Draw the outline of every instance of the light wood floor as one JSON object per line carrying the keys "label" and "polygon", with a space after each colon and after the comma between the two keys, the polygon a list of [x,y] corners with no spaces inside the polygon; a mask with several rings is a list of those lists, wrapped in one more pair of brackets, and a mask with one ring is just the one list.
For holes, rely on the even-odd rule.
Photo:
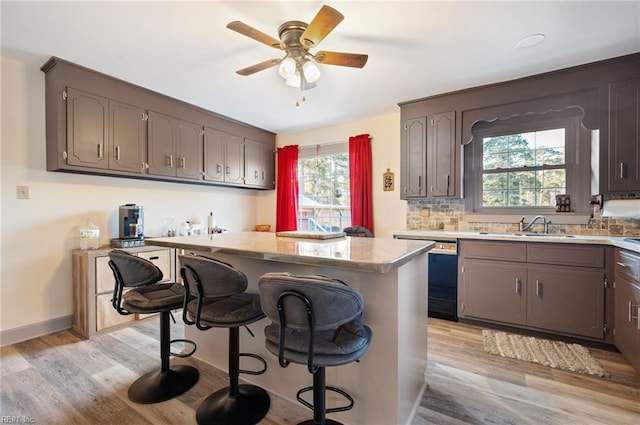
{"label": "light wood floor", "polygon": [[[593,354],[610,374],[610,378],[595,378],[485,354],[482,349],[481,328],[429,318],[429,342],[428,389],[413,425],[432,424],[640,424],[640,377],[619,353],[592,349]],[[226,386],[226,374],[194,359],[172,359],[173,363],[191,363],[200,370],[201,378],[194,388],[176,399],[161,404],[143,405],[132,403],[127,399],[127,386],[138,376],[158,366],[158,324],[156,319],[149,319],[130,327],[88,340],[79,339],[69,332],[61,332],[2,348],[0,361],[1,379],[0,417],[17,416],[22,420],[32,418],[34,424],[131,424],[136,425],[195,424],[195,410],[202,399],[215,390]],[[311,417],[311,413],[297,404],[272,396],[272,406],[268,415],[260,424],[277,425],[293,424]],[[171,336],[178,339],[182,329],[174,325]]]}

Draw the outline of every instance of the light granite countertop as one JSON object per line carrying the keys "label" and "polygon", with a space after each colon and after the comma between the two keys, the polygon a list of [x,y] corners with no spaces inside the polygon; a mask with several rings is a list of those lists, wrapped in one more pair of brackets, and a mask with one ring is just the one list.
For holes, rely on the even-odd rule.
{"label": "light granite countertop", "polygon": [[401,238],[406,238],[410,240],[453,240],[464,239],[497,240],[528,242],[552,243],[587,244],[597,244],[608,245],[617,247],[640,253],[640,243],[637,243],[625,241],[625,237],[614,236],[548,234],[543,234],[521,233],[516,232],[498,233],[474,231],[467,232],[457,231],[417,230],[403,230],[394,232],[394,237]]}
{"label": "light granite countertop", "polygon": [[210,235],[171,237],[145,239],[145,245],[162,246],[195,251],[215,252],[283,262],[345,268],[380,273],[386,273],[408,262],[414,257],[430,250],[435,245],[432,241],[382,238],[343,237],[334,239],[321,240],[285,237],[279,237],[270,232],[232,232]]}

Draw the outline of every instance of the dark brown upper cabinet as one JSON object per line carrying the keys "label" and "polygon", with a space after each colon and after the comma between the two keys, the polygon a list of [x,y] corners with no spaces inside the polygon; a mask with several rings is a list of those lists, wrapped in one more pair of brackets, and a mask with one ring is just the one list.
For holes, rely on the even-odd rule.
{"label": "dark brown upper cabinet", "polygon": [[202,180],[202,139],[203,131],[201,126],[149,110],[149,132],[148,145],[149,159],[148,174],[199,180]]}
{"label": "dark brown upper cabinet", "polygon": [[109,104],[109,146],[110,150],[109,159],[109,169],[123,171],[134,173],[141,173],[145,170],[147,130],[147,116],[145,110],[139,107],[110,99]]}
{"label": "dark brown upper cabinet", "polygon": [[401,199],[413,198],[426,196],[426,176],[427,170],[426,163],[427,121],[426,117],[420,117],[405,120],[402,125],[401,150]]}
{"label": "dark brown upper cabinet", "polygon": [[245,139],[244,149],[245,147],[245,183],[250,186],[267,187],[275,185],[274,158],[274,151],[268,146],[262,143],[248,139]]}
{"label": "dark brown upper cabinet", "polygon": [[608,189],[613,192],[640,191],[640,78],[611,84],[609,88],[609,158]]}
{"label": "dark brown upper cabinet", "polygon": [[458,180],[456,171],[457,155],[455,135],[455,111],[436,114],[431,119],[428,129],[427,140],[427,157],[428,161],[427,172],[427,180],[429,191],[429,195],[433,197],[448,197],[456,195],[456,185]]}
{"label": "dark brown upper cabinet", "polygon": [[109,106],[107,98],[69,87],[62,96],[66,99],[67,142],[62,155],[68,165],[104,169],[108,169],[109,161],[105,153],[109,144],[108,129]]}
{"label": "dark brown upper cabinet", "polygon": [[[640,53],[628,55],[508,81],[441,94],[400,103],[401,121],[401,195],[402,199],[428,197],[460,197],[463,193],[472,194],[468,181],[463,184],[463,172],[461,160],[465,151],[465,163],[472,159],[462,147],[473,142],[475,130],[480,125],[495,123],[515,118],[524,120],[545,114],[579,110],[581,131],[590,134],[584,140],[597,133],[599,147],[593,149],[599,152],[599,168],[593,181],[599,182],[595,190],[600,193],[623,192],[640,192]],[[593,146],[585,147],[590,152]]]}
{"label": "dark brown upper cabinet", "polygon": [[[212,185],[220,185],[259,189],[274,189],[275,156],[265,154],[275,149],[275,134],[237,121],[57,58],[51,58],[41,69],[45,74],[47,170]],[[250,183],[245,179],[247,171],[251,173]],[[247,148],[245,141],[251,141]]]}

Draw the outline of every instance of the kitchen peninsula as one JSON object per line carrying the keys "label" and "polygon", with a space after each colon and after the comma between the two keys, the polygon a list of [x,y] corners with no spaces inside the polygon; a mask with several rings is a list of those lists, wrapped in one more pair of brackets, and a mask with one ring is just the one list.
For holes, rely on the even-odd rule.
{"label": "kitchen peninsula", "polygon": [[[249,292],[257,292],[258,277],[267,272],[290,272],[296,274],[321,274],[342,280],[362,294],[365,302],[363,321],[373,330],[373,339],[369,349],[359,362],[327,369],[327,383],[344,389],[356,400],[353,410],[334,415],[346,425],[369,424],[410,424],[426,387],[425,376],[427,357],[427,254],[434,242],[375,238],[355,238],[347,237],[325,240],[279,237],[272,233],[245,232],[184,237],[156,238],[147,240],[145,244],[176,248],[187,254],[201,254],[230,263],[245,273],[249,281]],[[293,364],[283,369],[278,365],[277,358],[265,349],[263,329],[269,322],[264,319],[249,326],[256,337],[251,337],[248,332],[241,332],[240,351],[261,355],[268,363],[268,371],[262,376],[243,375],[243,378],[293,401],[299,388],[311,385],[312,379],[305,366]],[[204,332],[190,326],[185,328],[185,336],[198,344],[196,357],[227,371],[227,329],[211,329]],[[336,401],[329,399],[329,406]]]}

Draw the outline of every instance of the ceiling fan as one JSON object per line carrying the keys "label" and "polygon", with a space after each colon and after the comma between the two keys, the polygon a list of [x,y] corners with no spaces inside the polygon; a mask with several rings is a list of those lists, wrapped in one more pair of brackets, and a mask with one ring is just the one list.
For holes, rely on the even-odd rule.
{"label": "ceiling fan", "polygon": [[279,26],[278,33],[280,41],[250,26],[239,21],[234,21],[228,24],[227,28],[274,48],[284,51],[285,57],[278,59],[270,59],[236,71],[240,75],[247,76],[266,69],[279,65],[279,73],[285,80],[287,85],[300,88],[303,90],[315,87],[315,81],[320,77],[320,72],[316,64],[346,66],[346,67],[363,68],[368,60],[368,55],[361,54],[327,51],[319,51],[314,54],[309,51],[320,43],[345,17],[339,12],[329,6],[323,5],[310,24],[300,21],[288,21]]}

